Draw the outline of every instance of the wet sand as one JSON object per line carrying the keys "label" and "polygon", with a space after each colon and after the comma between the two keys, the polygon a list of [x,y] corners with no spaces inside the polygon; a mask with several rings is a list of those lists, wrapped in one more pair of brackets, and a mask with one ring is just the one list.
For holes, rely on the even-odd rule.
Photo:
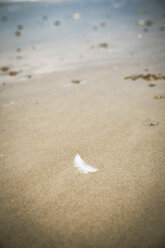
{"label": "wet sand", "polygon": [[[165,148],[164,140],[165,136],[165,117],[164,113],[165,99],[154,99],[156,95],[165,94],[164,81],[156,81],[156,87],[150,88],[147,82],[140,79],[135,81],[122,79],[135,71],[144,69],[143,65],[137,66],[125,64],[114,68],[109,64],[102,66],[94,66],[57,72],[24,82],[2,85],[0,87],[1,94],[0,103],[1,114],[0,137],[0,162],[1,166],[0,179],[0,196],[1,200],[0,209],[0,235],[1,247],[8,248],[68,247],[123,248],[138,247],[143,248],[160,248],[165,246],[164,182]],[[85,161],[99,169],[98,172],[85,175],[79,173],[73,165],[74,156],[77,152]],[[73,84],[71,80],[80,80],[80,84]],[[152,122],[158,122],[158,126],[148,126]]]}

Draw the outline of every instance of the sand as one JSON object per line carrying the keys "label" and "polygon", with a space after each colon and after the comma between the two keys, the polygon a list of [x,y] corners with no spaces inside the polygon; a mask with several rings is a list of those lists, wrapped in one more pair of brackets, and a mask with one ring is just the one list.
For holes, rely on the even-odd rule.
{"label": "sand", "polygon": [[[164,200],[165,130],[164,99],[154,99],[155,95],[164,93],[164,81],[156,81],[156,87],[150,88],[147,82],[140,79],[136,81],[124,80],[124,76],[128,76],[131,72],[144,69],[144,65],[122,65],[115,68],[108,64],[103,66],[91,66],[52,73],[39,78],[12,84],[0,85],[1,94],[0,103],[1,116],[0,135],[0,196],[1,200],[0,209],[0,235],[1,247],[6,248],[40,248],[68,247],[123,248],[135,247],[146,248],[159,248],[165,246],[165,223]],[[73,161],[77,152],[87,163],[99,169],[96,173],[80,174],[73,165]],[[149,126],[149,122],[158,122],[159,126]],[[73,84],[70,80],[80,80],[80,84]]]}

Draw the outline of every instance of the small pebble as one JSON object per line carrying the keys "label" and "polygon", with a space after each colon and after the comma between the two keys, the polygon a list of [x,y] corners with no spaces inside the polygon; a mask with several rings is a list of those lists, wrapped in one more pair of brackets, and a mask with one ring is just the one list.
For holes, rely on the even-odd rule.
{"label": "small pebble", "polygon": [[12,76],[18,75],[16,74],[19,72],[14,71],[10,71],[9,75]]}
{"label": "small pebble", "polygon": [[22,30],[23,29],[23,25],[18,25],[17,28],[18,30]]}
{"label": "small pebble", "polygon": [[108,44],[106,43],[100,43],[98,46],[102,48],[108,48]]}
{"label": "small pebble", "polygon": [[81,83],[80,82],[80,80],[72,80],[72,83],[77,84]]}
{"label": "small pebble", "polygon": [[151,122],[147,125],[152,126],[158,126],[160,124],[157,122]]}
{"label": "small pebble", "polygon": [[4,67],[1,67],[1,71],[4,72],[8,71],[9,69],[10,68],[6,66],[2,66]]}
{"label": "small pebble", "polygon": [[56,26],[60,26],[60,21],[56,20],[58,21],[54,21],[54,25]]}
{"label": "small pebble", "polygon": [[149,20],[148,19],[145,23],[146,26],[152,26],[153,22]]}
{"label": "small pebble", "polygon": [[21,36],[21,32],[20,31],[16,31],[15,34],[15,36],[20,37]]}

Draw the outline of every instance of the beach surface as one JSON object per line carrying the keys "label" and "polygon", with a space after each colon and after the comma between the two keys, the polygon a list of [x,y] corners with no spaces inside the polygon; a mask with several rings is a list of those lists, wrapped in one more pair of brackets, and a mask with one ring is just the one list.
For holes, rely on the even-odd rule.
{"label": "beach surface", "polygon": [[[147,81],[141,76],[135,80],[135,75],[145,75],[150,73],[159,76],[165,72],[164,63],[164,50],[163,41],[164,33],[157,35],[153,27],[153,33],[149,32],[145,37],[138,35],[137,30],[120,33],[121,37],[115,44],[115,37],[110,44],[110,31],[101,34],[94,44],[91,36],[88,42],[83,40],[69,43],[68,51],[64,43],[55,43],[60,45],[57,56],[51,54],[51,43],[37,44],[36,61],[34,51],[24,48],[22,61],[15,58],[11,47],[11,51],[2,49],[0,66],[8,66],[14,70],[20,69],[19,74],[12,77],[1,71],[0,88],[0,203],[0,247],[5,248],[105,248],[165,248],[165,200],[164,196],[165,180],[164,168],[165,164],[165,97],[165,79]],[[76,154],[80,155],[85,162],[99,170],[94,173],[82,174],[74,167],[73,162]],[[108,46],[98,47],[99,42],[107,42]],[[97,39],[94,33],[93,40]]]}
{"label": "beach surface", "polygon": [[[1,203],[0,207],[1,217],[1,235],[2,247],[156,247],[164,247],[164,171],[165,157],[164,152],[165,120],[164,111],[165,103],[164,99],[154,99],[154,96],[164,90],[164,82],[158,82],[156,88],[149,88],[145,81],[123,81],[123,73],[129,69],[124,67],[118,73],[108,65],[102,67],[84,68],[46,75],[42,79],[14,84],[1,89],[1,125],[0,129],[1,137],[1,160],[0,191]],[[77,152],[88,163],[99,169],[97,173],[85,174],[80,174],[73,165],[73,161]],[[79,78],[83,83],[75,84],[71,83],[72,78]],[[150,122],[158,122],[159,126],[149,126]],[[15,103],[3,106],[10,101]]]}

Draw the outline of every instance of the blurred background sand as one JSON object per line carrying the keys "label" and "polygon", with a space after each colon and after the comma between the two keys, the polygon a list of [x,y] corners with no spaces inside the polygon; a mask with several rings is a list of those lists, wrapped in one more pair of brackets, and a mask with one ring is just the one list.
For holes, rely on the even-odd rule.
{"label": "blurred background sand", "polygon": [[[1,28],[0,45],[0,120],[0,166],[0,247],[6,248],[39,247],[84,247],[163,248],[165,244],[164,180],[165,150],[165,117],[164,113],[165,105],[164,57],[165,19],[164,1],[135,0],[121,1],[92,1],[62,1],[7,3],[0,3]],[[77,152],[87,162],[100,170],[98,172],[85,175],[79,173],[73,165],[74,156]],[[143,77],[148,74],[154,74],[157,80],[153,76]],[[142,76],[136,79],[137,74]],[[131,78],[126,80],[127,75]]]}

